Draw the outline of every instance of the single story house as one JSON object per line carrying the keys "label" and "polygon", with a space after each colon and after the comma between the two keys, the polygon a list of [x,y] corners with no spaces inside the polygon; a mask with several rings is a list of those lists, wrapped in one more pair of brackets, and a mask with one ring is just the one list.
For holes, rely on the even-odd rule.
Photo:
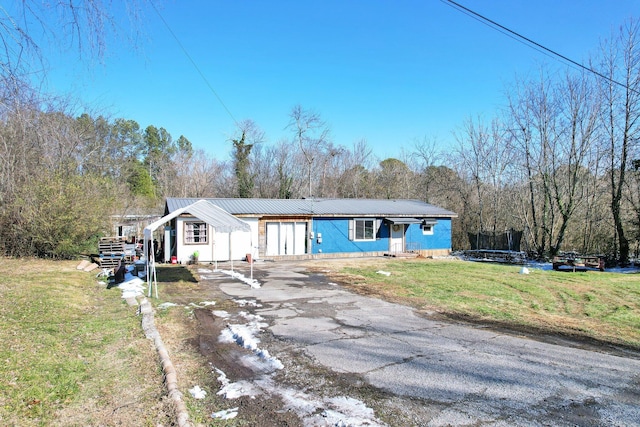
{"label": "single story house", "polygon": [[[351,199],[267,199],[210,198],[203,200],[248,224],[250,232],[217,232],[206,221],[187,210],[171,218],[164,230],[164,260],[168,262],[171,256],[175,256],[179,262],[186,262],[194,251],[198,249],[200,262],[207,262],[244,259],[248,255],[255,259],[298,259],[328,256],[334,257],[394,255],[409,252],[430,256],[448,255],[451,250],[451,220],[458,216],[454,212],[417,200]],[[197,202],[195,198],[167,198],[164,215],[168,216]]]}

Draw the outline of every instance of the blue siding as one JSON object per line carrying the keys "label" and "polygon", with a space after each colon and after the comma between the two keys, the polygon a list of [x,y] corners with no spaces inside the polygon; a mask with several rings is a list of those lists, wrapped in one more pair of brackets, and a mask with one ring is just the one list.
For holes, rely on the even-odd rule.
{"label": "blue siding", "polygon": [[[376,240],[368,241],[355,241],[349,240],[349,224],[350,218],[313,218],[313,226],[314,238],[312,244],[312,253],[340,253],[389,251],[390,228],[386,222],[382,221]],[[439,218],[433,229],[434,235],[423,235],[421,224],[410,224],[405,233],[405,241],[408,247],[413,243],[417,244],[420,249],[451,249],[451,218]],[[322,234],[322,243],[318,243],[317,238],[318,234]]]}
{"label": "blue siding", "polygon": [[439,218],[433,228],[433,235],[424,235],[420,224],[410,224],[405,233],[405,240],[408,247],[413,241],[419,244],[420,249],[451,249],[451,219],[447,218]]}

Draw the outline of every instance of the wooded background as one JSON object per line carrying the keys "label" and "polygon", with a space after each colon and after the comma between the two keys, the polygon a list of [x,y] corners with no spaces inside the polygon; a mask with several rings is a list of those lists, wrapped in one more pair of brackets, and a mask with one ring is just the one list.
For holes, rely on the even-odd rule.
{"label": "wooded background", "polygon": [[[640,68],[639,27],[636,21],[625,22],[614,37],[603,41],[589,66],[598,73],[569,67],[562,75],[539,68],[535,78],[517,79],[506,89],[504,108],[491,117],[471,117],[454,130],[455,143],[444,146],[430,136],[417,138],[391,158],[377,158],[365,140],[350,142],[335,141],[320,113],[299,105],[291,107],[287,136],[273,142],[252,119],[238,123],[237,133],[224,145],[195,150],[186,136],[173,137],[161,126],[140,127],[134,118],[115,118],[87,111],[77,116],[78,106],[70,99],[41,94],[21,56],[32,44],[28,36],[16,37],[2,17],[0,31],[4,47],[0,93],[0,253],[12,256],[72,257],[95,248],[96,238],[109,233],[112,215],[161,213],[165,197],[348,198],[419,199],[459,213],[453,224],[453,250],[469,248],[468,233],[502,234],[507,230],[523,231],[522,247],[538,258],[566,250],[604,254],[623,263],[638,255],[640,236]],[[96,15],[77,16],[77,31],[93,31],[98,35],[91,45],[100,55],[101,35],[90,23],[106,11],[101,2],[88,2],[96,5]],[[389,141],[389,145],[403,146],[404,141]]]}

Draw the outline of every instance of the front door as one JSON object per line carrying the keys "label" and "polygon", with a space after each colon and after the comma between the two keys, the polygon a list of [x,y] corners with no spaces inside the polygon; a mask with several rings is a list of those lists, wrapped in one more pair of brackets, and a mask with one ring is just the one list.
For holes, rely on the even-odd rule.
{"label": "front door", "polygon": [[390,228],[391,230],[390,246],[389,251],[392,253],[401,253],[405,251],[404,242],[404,238],[405,224],[391,224]]}

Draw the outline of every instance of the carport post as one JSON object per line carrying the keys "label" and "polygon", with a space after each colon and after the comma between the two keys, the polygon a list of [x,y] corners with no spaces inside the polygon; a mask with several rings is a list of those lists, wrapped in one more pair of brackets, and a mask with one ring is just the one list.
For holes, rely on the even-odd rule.
{"label": "carport post", "polygon": [[250,279],[253,280],[253,244],[252,237],[253,233],[251,231],[250,233],[250,259],[248,260],[250,264]]}
{"label": "carport post", "polygon": [[216,253],[215,249],[216,245],[215,241],[215,237],[214,235],[213,244],[213,255],[214,265],[216,272],[218,269],[218,267]]}
{"label": "carport post", "polygon": [[233,273],[233,268],[232,249],[232,231],[230,230],[228,234],[229,238],[229,257],[231,264],[231,270]]}

